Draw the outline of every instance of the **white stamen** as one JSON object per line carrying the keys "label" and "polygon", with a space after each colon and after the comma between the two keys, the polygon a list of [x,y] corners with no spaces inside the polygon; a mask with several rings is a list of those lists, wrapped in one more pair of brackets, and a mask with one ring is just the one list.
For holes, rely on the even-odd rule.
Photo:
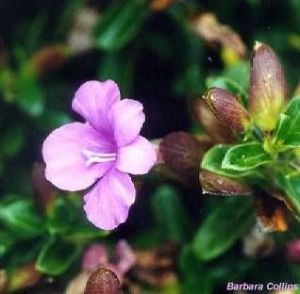
{"label": "white stamen", "polygon": [[82,153],[87,159],[86,163],[88,166],[92,164],[93,163],[102,163],[106,162],[115,161],[116,159],[116,153],[103,153],[95,152],[85,149],[86,150],[82,150]]}

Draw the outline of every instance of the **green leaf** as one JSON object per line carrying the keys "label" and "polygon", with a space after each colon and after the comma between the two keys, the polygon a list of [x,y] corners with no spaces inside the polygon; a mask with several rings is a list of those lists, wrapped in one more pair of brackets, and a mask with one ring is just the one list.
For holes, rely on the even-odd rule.
{"label": "green leaf", "polygon": [[8,129],[4,130],[2,134],[1,133],[0,146],[0,154],[2,158],[2,156],[5,158],[9,158],[15,155],[20,151],[23,146],[24,140],[24,135],[22,127],[19,125],[13,125],[8,128]]}
{"label": "green leaf", "polygon": [[227,150],[227,151],[222,162],[222,168],[238,171],[246,171],[254,169],[258,167],[271,161],[270,155],[265,152],[261,144],[256,142],[250,142],[252,143],[247,143],[234,146]]}
{"label": "green leaf", "polygon": [[213,147],[204,155],[201,165],[201,168],[214,173],[225,176],[235,178],[242,177],[249,174],[249,172],[247,171],[240,172],[240,171],[231,170],[227,169],[222,166],[222,163],[226,154],[228,150],[232,148],[232,145],[217,145]]}
{"label": "green leaf", "polygon": [[41,238],[37,237],[37,238],[26,239],[22,240],[18,240],[13,247],[5,257],[5,258],[8,262],[9,267],[11,268],[15,268],[21,265],[31,262],[36,259],[44,241],[43,238]]}
{"label": "green leaf", "polygon": [[275,133],[272,144],[276,146],[277,149],[280,146],[284,145],[285,139],[287,134],[290,130],[291,124],[291,120],[289,116],[285,114],[281,113],[275,130]]}
{"label": "green leaf", "polygon": [[120,89],[122,89],[122,95],[127,97],[132,93],[133,81],[133,76],[135,67],[135,63],[136,55],[134,54],[134,50],[122,50],[124,51],[113,52],[109,52],[105,54],[101,63],[98,74],[100,80],[111,79],[115,81],[119,86]]}
{"label": "green leaf", "polygon": [[94,238],[107,236],[108,232],[99,229],[95,227],[88,222],[81,208],[82,207],[78,207],[77,198],[70,196],[57,197],[53,206],[49,213],[47,225],[48,229],[51,234],[64,234],[68,240],[72,240],[78,242],[87,242]]}
{"label": "green leaf", "polygon": [[193,241],[193,248],[194,252],[199,259],[203,261],[209,261],[223,254],[250,228],[254,221],[254,216],[252,208],[252,199],[248,197],[234,197],[221,200],[224,202],[214,209],[204,221],[197,233]]}
{"label": "green leaf", "polygon": [[41,115],[44,109],[44,94],[43,90],[34,77],[24,74],[20,74],[22,75],[17,79],[16,85],[17,91],[17,102],[20,108],[32,116],[37,116]]}
{"label": "green leaf", "polygon": [[161,232],[162,236],[165,240],[182,241],[186,240],[189,236],[190,230],[189,231],[190,226],[189,221],[180,201],[179,196],[176,190],[170,186],[165,185],[160,187],[154,194],[152,198],[152,204],[154,215],[158,223],[158,226]]}
{"label": "green leaf", "polygon": [[82,0],[65,0],[64,2],[63,0],[63,5],[59,12],[60,14],[58,18],[58,22],[56,25],[55,32],[55,36],[58,38],[64,38],[70,29],[74,20],[74,16],[82,4]]}
{"label": "green leaf", "polygon": [[230,281],[235,281],[242,280],[249,270],[253,270],[253,268],[255,261],[246,257],[237,255],[237,252],[230,252],[215,260],[208,262],[199,262],[193,251],[192,246],[188,245],[183,248],[183,249],[179,259],[179,266],[184,292],[188,294],[193,293],[197,294],[200,293],[216,293],[217,289],[221,289]]}
{"label": "green leaf", "polygon": [[148,249],[152,248],[157,247],[161,244],[161,235],[158,229],[154,227],[150,229],[141,231],[130,239],[130,243],[134,249]]}
{"label": "green leaf", "polygon": [[111,5],[107,9],[104,14],[100,19],[99,23],[96,29],[95,34],[96,44],[99,48],[112,51],[113,50],[118,50],[122,48],[128,44],[137,34],[141,28],[147,16],[148,12],[148,8],[143,0],[127,0],[123,1],[116,1]]}
{"label": "green leaf", "polygon": [[42,234],[44,232],[45,228],[43,220],[35,208],[33,202],[26,199],[17,199],[13,198],[6,201],[2,201],[0,204],[0,222],[2,222],[5,227],[9,228],[20,236],[26,238],[28,238]]}
{"label": "green leaf", "polygon": [[[186,27],[182,25],[181,21],[176,20],[179,22],[177,27],[178,31],[177,35],[173,36],[170,41],[172,45],[173,50],[180,56],[180,67],[178,71],[178,76],[175,81],[174,86],[174,91],[176,95],[184,97],[196,97],[201,95],[205,89],[204,80],[204,70],[202,61],[204,57],[204,46],[202,41],[190,30]],[[174,47],[174,42],[176,43],[178,47]]]}
{"label": "green leaf", "polygon": [[43,115],[38,117],[36,120],[36,126],[40,129],[44,131],[48,131],[59,127],[72,121],[70,115],[67,114],[59,111],[55,111],[49,110],[47,108],[47,110]]}
{"label": "green leaf", "polygon": [[52,236],[44,246],[41,250],[37,260],[36,267],[40,272],[51,275],[58,275],[64,273],[72,264],[79,255],[79,249],[74,243],[63,240]]}
{"label": "green leaf", "polygon": [[296,213],[300,216],[300,173],[298,172],[295,172],[286,174],[281,173],[277,175],[277,182],[280,187],[286,192],[285,196],[287,200],[291,205],[294,209]]}
{"label": "green leaf", "polygon": [[49,232],[53,234],[58,233],[66,233],[71,227],[75,221],[78,217],[78,212],[69,198],[67,196],[65,197],[57,197],[56,199],[53,207],[49,213],[48,218],[48,222],[47,224]]}
{"label": "green leaf", "polygon": [[209,294],[213,293],[213,284],[210,275],[209,271],[206,270],[203,263],[195,262],[196,258],[191,245],[186,245],[183,249],[179,258],[179,266],[180,272],[182,276],[182,289],[184,294],[199,294],[197,293],[205,294]]}
{"label": "green leaf", "polygon": [[80,218],[78,222],[69,229],[68,234],[68,238],[77,242],[88,242],[92,239],[109,236],[107,235],[111,234],[107,231],[102,230],[95,227],[85,219],[81,218]]}
{"label": "green leaf", "polygon": [[0,232],[0,258],[3,256],[12,248],[16,241],[16,239],[12,234],[2,230]]}
{"label": "green leaf", "polygon": [[283,114],[280,115],[280,118],[275,131],[275,135],[272,143],[280,147],[282,146],[287,147],[300,147],[300,96],[296,96],[290,101],[285,110]]}

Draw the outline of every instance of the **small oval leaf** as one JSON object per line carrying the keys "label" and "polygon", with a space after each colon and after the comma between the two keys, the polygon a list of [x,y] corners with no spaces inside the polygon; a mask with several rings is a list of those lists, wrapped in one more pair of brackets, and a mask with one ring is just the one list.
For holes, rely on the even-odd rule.
{"label": "small oval leaf", "polygon": [[237,171],[246,171],[254,169],[258,167],[271,161],[270,155],[266,153],[260,143],[253,142],[247,143],[233,146],[227,151],[222,162],[222,168]]}
{"label": "small oval leaf", "polygon": [[254,221],[254,216],[253,211],[251,208],[252,202],[250,197],[232,197],[224,199],[220,206],[216,207],[204,221],[197,233],[193,241],[193,248],[194,252],[199,259],[203,261],[209,261],[221,255],[225,252],[250,228]]}

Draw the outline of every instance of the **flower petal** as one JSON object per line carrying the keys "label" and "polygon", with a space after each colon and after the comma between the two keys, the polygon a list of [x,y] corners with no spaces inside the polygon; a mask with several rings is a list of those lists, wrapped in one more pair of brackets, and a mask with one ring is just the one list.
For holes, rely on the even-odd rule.
{"label": "flower petal", "polygon": [[114,103],[120,100],[120,93],[117,84],[110,80],[108,80],[104,82],[94,81],[89,81],[82,84],[76,92],[72,103],[72,107],[74,111],[75,111],[88,121],[93,127],[110,135],[111,129],[107,114],[113,103]]}
{"label": "flower petal", "polygon": [[88,150],[97,152],[111,152],[113,147],[105,138],[102,138],[100,133],[93,129],[90,125],[81,123],[69,123],[55,130],[48,136],[44,142],[42,151],[44,160],[46,164],[45,174],[47,179],[58,188],[70,191],[75,191],[85,189],[91,185],[109,169],[113,164],[113,162],[97,163],[90,165],[87,164],[87,160],[83,153],[83,150]]}
{"label": "flower petal", "polygon": [[118,146],[120,147],[128,144],[136,138],[139,134],[143,124],[145,120],[145,115],[143,111],[143,106],[140,102],[130,99],[124,99],[112,105],[111,113],[111,117],[115,140]]}
{"label": "flower petal", "polygon": [[120,172],[116,169],[112,169],[84,196],[85,206],[84,204],[84,209],[87,215],[88,220],[98,227],[105,230],[110,230],[115,228],[127,219],[130,206],[132,205],[135,199],[136,191],[133,182],[128,174]]}
{"label": "flower petal", "polygon": [[133,142],[128,145],[119,148],[118,153],[118,158],[116,164],[116,168],[120,171],[133,174],[144,174],[148,172],[156,162],[156,153],[154,148],[151,143],[142,136],[138,136]]}

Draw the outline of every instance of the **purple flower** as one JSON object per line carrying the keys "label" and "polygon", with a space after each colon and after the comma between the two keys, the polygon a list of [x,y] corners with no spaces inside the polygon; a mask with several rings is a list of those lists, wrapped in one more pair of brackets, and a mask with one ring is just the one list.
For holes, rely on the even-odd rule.
{"label": "purple flower", "polygon": [[84,197],[85,203],[84,207],[88,219],[97,227],[108,230],[115,228],[127,219],[129,209],[135,200],[136,192],[133,182],[128,174],[146,174],[156,162],[156,153],[150,142],[140,135],[140,131],[145,120],[142,103],[129,99],[120,100],[120,93],[117,85],[113,81],[109,80],[104,82],[94,81],[89,81],[83,84],[76,92],[72,104],[72,108],[85,119],[85,123],[75,122],[67,124],[53,131],[44,141],[42,153],[46,164],[45,174],[47,179],[57,187],[63,190],[74,191],[84,190],[90,187]]}

